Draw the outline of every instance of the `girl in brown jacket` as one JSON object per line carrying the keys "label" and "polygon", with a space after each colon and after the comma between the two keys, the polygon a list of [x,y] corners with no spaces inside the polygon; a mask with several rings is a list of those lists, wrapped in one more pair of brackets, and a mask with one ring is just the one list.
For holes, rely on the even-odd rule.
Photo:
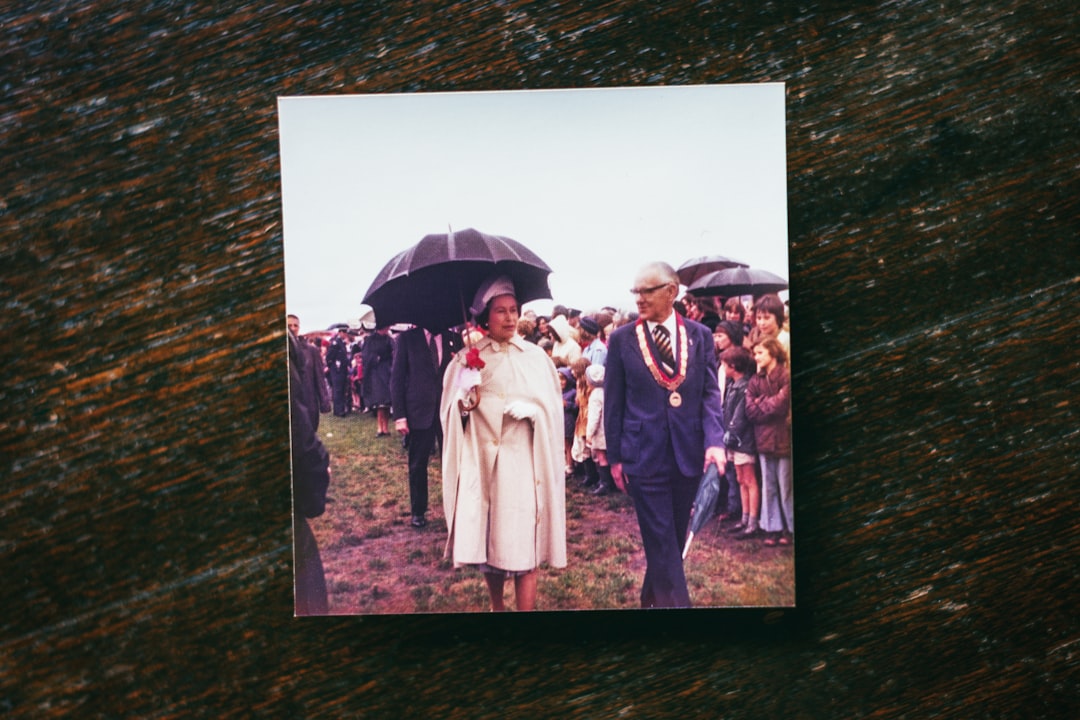
{"label": "girl in brown jacket", "polygon": [[761,528],[769,534],[765,541],[765,545],[791,544],[794,530],[793,483],[791,459],[790,392],[790,376],[787,366],[787,354],[777,338],[765,338],[752,348],[758,372],[750,379],[746,394],[746,416],[754,423],[755,439],[762,475]]}

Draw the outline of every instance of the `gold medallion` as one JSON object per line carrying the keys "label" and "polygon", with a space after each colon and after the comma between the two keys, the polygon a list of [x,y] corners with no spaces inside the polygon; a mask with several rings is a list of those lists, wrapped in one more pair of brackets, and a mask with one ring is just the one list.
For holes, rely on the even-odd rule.
{"label": "gold medallion", "polygon": [[669,397],[669,402],[671,406],[676,408],[682,405],[682,399],[680,393],[676,392],[672,392]]}

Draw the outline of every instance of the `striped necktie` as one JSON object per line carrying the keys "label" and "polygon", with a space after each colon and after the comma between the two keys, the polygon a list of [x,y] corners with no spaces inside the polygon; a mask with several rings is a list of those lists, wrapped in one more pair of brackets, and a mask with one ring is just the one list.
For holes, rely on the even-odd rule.
{"label": "striped necktie", "polygon": [[659,351],[664,371],[670,375],[674,373],[674,357],[672,351],[668,330],[662,325],[658,324],[653,327],[653,336],[656,344]]}

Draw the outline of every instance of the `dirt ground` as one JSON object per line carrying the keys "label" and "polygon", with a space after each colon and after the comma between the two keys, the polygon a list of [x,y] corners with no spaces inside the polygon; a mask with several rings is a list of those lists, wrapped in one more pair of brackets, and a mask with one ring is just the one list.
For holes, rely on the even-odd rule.
{"label": "dirt ground", "polygon": [[[397,438],[374,439],[373,422],[365,416],[340,418],[325,415],[320,432],[331,454],[333,477],[325,516],[310,521],[321,549],[333,614],[480,612],[488,610],[487,590],[480,573],[470,568],[455,568],[443,557],[447,531],[443,512],[438,459],[433,458],[430,474],[430,509],[426,528],[411,527],[404,453]],[[646,565],[631,499],[619,492],[600,497],[589,494],[575,477],[567,480],[567,525],[568,567],[563,569],[541,568],[538,583],[538,610],[639,608],[639,592]],[[721,521],[714,517],[694,541],[684,566],[694,606],[794,606],[794,547],[765,547],[760,540],[739,541],[721,531]],[[507,583],[508,607],[513,603],[513,583]]]}

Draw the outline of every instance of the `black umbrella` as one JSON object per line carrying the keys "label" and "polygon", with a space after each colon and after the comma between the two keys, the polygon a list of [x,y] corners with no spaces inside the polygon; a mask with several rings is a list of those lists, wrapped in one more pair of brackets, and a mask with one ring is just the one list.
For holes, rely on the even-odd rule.
{"label": "black umbrella", "polygon": [[693,258],[683,263],[676,271],[680,282],[684,285],[689,286],[697,280],[709,273],[724,269],[736,267],[749,267],[746,263],[720,255],[710,255]]}
{"label": "black umbrella", "polygon": [[758,296],[769,293],[774,293],[788,288],[788,283],[784,278],[764,270],[746,267],[738,267],[716,271],[703,276],[688,287],[689,293],[699,296],[718,296],[730,297],[746,295]]}
{"label": "black umbrella", "polygon": [[699,533],[708,520],[712,517],[716,506],[720,491],[720,482],[719,469],[715,463],[710,463],[701,478],[693,506],[691,521],[682,556],[685,560],[694,536]]}
{"label": "black umbrella", "polygon": [[552,270],[532,251],[512,239],[488,234],[470,228],[445,234],[428,234],[414,246],[395,256],[380,271],[364,296],[363,302],[372,307],[379,324],[411,323],[436,332],[462,324],[467,320],[467,309],[481,283],[493,274],[504,274],[513,281],[519,303],[551,296],[547,278]]}

